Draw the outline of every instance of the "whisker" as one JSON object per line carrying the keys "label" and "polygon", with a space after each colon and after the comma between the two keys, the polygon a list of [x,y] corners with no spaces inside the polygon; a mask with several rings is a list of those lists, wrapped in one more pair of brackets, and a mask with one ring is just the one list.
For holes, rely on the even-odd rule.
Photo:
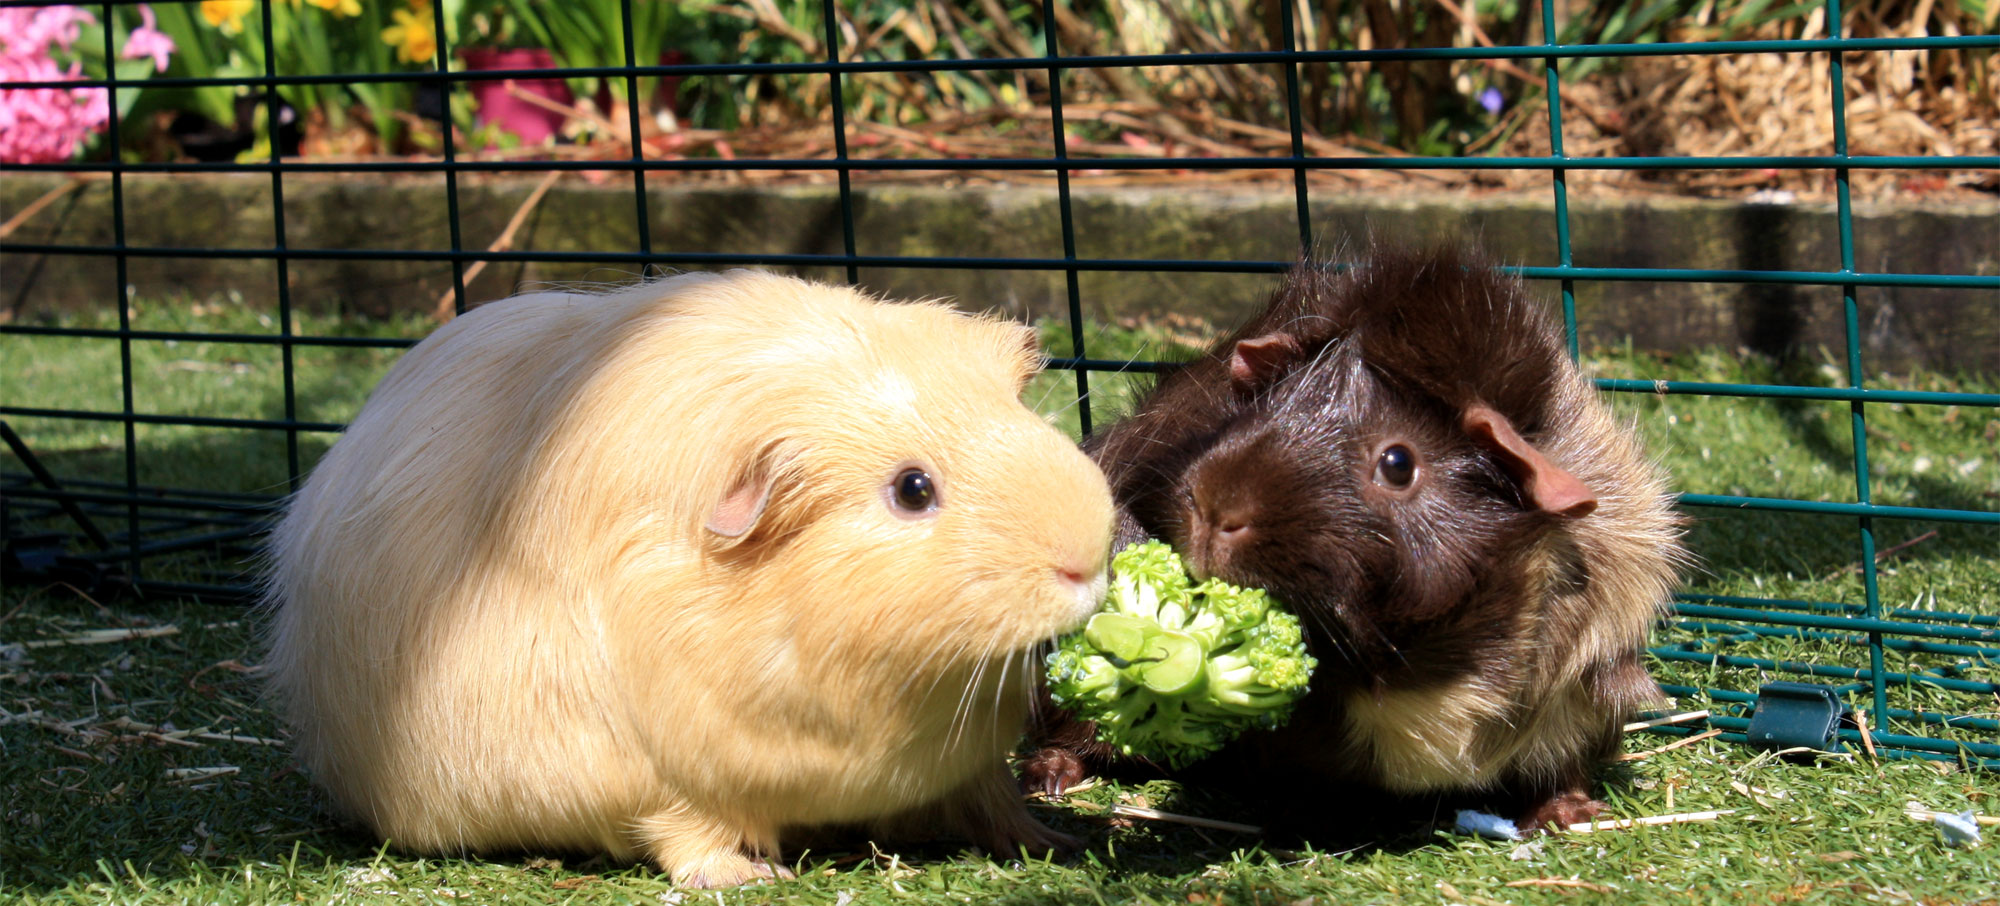
{"label": "whisker", "polygon": [[947,740],[947,748],[955,748],[959,743],[964,722],[969,712],[969,706],[976,694],[976,688],[983,678],[987,663],[986,654],[991,645],[990,640],[986,649],[982,649],[981,656],[974,660],[971,674],[960,690],[946,736]]}

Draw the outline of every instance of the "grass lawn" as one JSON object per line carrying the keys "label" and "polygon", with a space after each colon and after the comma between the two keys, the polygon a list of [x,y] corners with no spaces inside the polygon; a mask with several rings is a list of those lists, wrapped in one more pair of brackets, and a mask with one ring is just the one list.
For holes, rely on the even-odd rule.
{"label": "grass lawn", "polygon": [[[1357,904],[1922,902],[1926,905],[2000,903],[2000,843],[1953,849],[1904,807],[2000,814],[2000,775],[1943,761],[1840,755],[1794,764],[1710,738],[1610,767],[1603,792],[1617,818],[1731,809],[1713,821],[1551,837],[1523,845],[1433,831],[1396,834],[1351,851],[1273,849],[1254,835],[1113,814],[1120,804],[1235,820],[1233,803],[1164,782],[1096,785],[1065,802],[1037,804],[1048,822],[1089,842],[1083,854],[1054,861],[997,861],[942,845],[887,854],[868,851],[790,852],[801,880],[716,893],[677,892],[651,869],[537,853],[478,860],[409,858],[330,818],[306,778],[291,769],[274,716],[258,700],[256,630],[240,607],[185,600],[95,602],[61,586],[0,590],[0,691],[0,899],[29,903],[458,902],[887,904],[892,902]],[[1853,501],[1855,490],[1846,404],[1630,395],[1615,397],[1686,491]],[[1693,592],[1846,602],[1862,600],[1854,519],[1695,509],[1690,541],[1704,564],[1687,582]],[[2000,510],[2000,414],[1988,409],[1873,405],[1867,415],[1876,502]],[[134,342],[136,410],[261,419],[284,414],[278,350],[241,344]],[[1878,550],[1914,541],[1882,561],[1883,605],[2000,616],[2000,528],[1877,520]],[[140,483],[226,492],[282,492],[288,458],[281,433],[143,425],[138,431]],[[0,336],[8,405],[117,411],[120,402],[117,341]],[[1586,358],[1600,376],[1833,385],[1845,369],[1816,361],[1782,368],[1721,351],[1664,357],[1628,350],[1599,350]],[[295,361],[300,420],[344,422],[396,355],[395,351],[299,348]],[[116,423],[9,419],[55,473],[64,478],[124,482],[123,430]],[[1658,630],[1654,644],[1827,665],[1867,666],[1866,648],[1820,637],[1741,638],[1737,632],[1682,620]],[[141,329],[270,332],[269,317],[234,303],[143,302],[133,320]],[[1174,357],[1209,336],[1200,324],[1092,328],[1092,358]],[[1655,658],[1663,683],[1746,691],[1792,675]],[[1890,669],[1994,682],[1999,664],[1947,649],[1888,651]],[[1891,708],[2000,717],[2000,698],[1932,689],[1896,690]],[[1995,393],[2000,377],[1872,374],[1874,386]],[[422,336],[425,322],[351,322],[303,317],[301,334]],[[1073,375],[1039,377],[1026,397],[1074,433]],[[1093,373],[1093,416],[1100,422],[1129,405],[1136,380]],[[190,555],[157,568],[197,578],[244,568]],[[1627,753],[1648,753],[1677,738],[1640,732],[1626,738]],[[308,466],[334,435],[304,433],[299,451]],[[141,639],[78,639],[99,629],[146,629]],[[1929,728],[1924,732],[1994,743],[1996,733]],[[1064,330],[1046,326],[1047,348],[1068,353]],[[1358,813],[1345,818],[1363,829],[1380,818]]]}

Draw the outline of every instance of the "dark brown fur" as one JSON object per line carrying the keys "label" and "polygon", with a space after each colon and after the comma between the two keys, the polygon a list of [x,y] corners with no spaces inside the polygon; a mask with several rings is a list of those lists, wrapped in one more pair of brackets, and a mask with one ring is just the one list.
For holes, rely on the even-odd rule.
{"label": "dark brown fur", "polygon": [[[1198,573],[1266,589],[1300,615],[1320,665],[1310,693],[1285,729],[1249,734],[1195,773],[1212,778],[1249,777],[1296,805],[1338,788],[1393,789],[1399,794],[1484,793],[1532,825],[1577,820],[1597,807],[1587,792],[1594,764],[1616,746],[1618,719],[1658,693],[1636,657],[1646,618],[1659,604],[1679,554],[1657,476],[1616,429],[1564,353],[1559,330],[1514,280],[1457,251],[1403,254],[1378,250],[1354,270],[1342,274],[1308,263],[1294,269],[1265,311],[1197,361],[1165,377],[1132,416],[1085,444],[1107,475],[1120,510],[1119,546],[1150,535],[1168,540]],[[1519,726],[1504,732],[1549,734],[1543,752],[1459,781],[1397,777],[1385,740],[1359,738],[1347,712],[1358,701],[1433,691],[1443,703],[1483,700],[1486,717]],[[1043,747],[1025,764],[1031,784],[1058,789],[1110,760],[1090,729],[1057,717],[1039,727]],[[1418,478],[1405,490],[1374,480],[1382,451],[1399,445],[1415,454]],[[1615,557],[1645,560],[1607,588],[1589,588]],[[1572,687],[1586,704],[1549,704]],[[1567,658],[1549,651],[1579,645]]]}

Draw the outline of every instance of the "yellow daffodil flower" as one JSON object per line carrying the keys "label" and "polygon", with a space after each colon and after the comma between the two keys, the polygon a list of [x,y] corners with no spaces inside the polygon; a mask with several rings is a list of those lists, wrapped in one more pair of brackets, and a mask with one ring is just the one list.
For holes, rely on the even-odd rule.
{"label": "yellow daffodil flower", "polygon": [[200,13],[208,24],[230,34],[239,33],[242,29],[242,19],[255,7],[255,0],[204,0],[200,4]]}
{"label": "yellow daffodil flower", "polygon": [[360,15],[361,7],[359,0],[306,0],[306,2],[342,17],[354,17]]}
{"label": "yellow daffodil flower", "polygon": [[412,10],[394,10],[391,15],[396,24],[383,29],[382,40],[397,49],[397,58],[406,63],[421,63],[430,61],[436,53],[436,40],[429,3],[412,3]]}

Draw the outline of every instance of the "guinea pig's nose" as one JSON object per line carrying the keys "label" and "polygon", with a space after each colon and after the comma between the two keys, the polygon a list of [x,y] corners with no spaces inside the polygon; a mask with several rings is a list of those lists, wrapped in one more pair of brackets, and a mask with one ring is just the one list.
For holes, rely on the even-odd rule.
{"label": "guinea pig's nose", "polygon": [[1233,545],[1240,543],[1249,536],[1252,522],[1249,508],[1240,504],[1217,507],[1206,520],[1216,542]]}
{"label": "guinea pig's nose", "polygon": [[1103,576],[1105,568],[1101,563],[1093,564],[1073,563],[1056,567],[1057,577],[1065,583],[1080,587],[1087,587],[1093,585]]}
{"label": "guinea pig's nose", "polygon": [[1067,589],[1072,598],[1073,620],[1079,625],[1097,611],[1104,597],[1108,584],[1108,573],[1104,562],[1087,565],[1073,561],[1067,564],[1055,566],[1054,572],[1061,586]]}

